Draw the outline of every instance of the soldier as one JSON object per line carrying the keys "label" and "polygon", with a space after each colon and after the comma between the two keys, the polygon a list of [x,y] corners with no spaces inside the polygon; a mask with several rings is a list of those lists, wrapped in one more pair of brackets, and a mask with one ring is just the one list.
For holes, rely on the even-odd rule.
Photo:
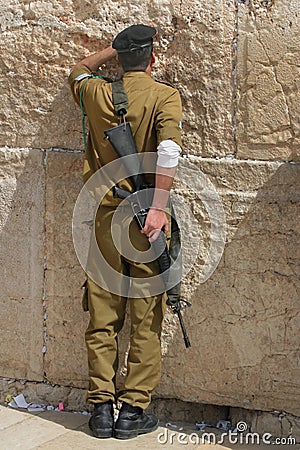
{"label": "soldier", "polygon": [[[134,221],[130,228],[131,238],[139,250],[147,250],[160,229],[169,235],[169,222],[165,210],[176,169],[181,148],[180,124],[182,111],[179,92],[171,86],[155,81],[151,76],[151,70],[154,63],[153,40],[156,34],[156,28],[140,24],[130,26],[118,34],[110,46],[83,59],[72,70],[69,77],[69,83],[76,102],[82,104],[89,121],[89,136],[84,160],[83,177],[85,182],[101,167],[118,157],[103,138],[105,130],[119,124],[112,100],[112,84],[102,78],[93,78],[92,74],[103,64],[115,57],[124,71],[122,77],[129,104],[126,117],[131,126],[138,152],[157,152],[154,198],[146,219],[144,228],[140,231]],[[95,406],[89,424],[94,436],[101,438],[115,437],[119,439],[128,439],[144,433],[152,432],[159,426],[156,415],[143,412],[151,402],[151,393],[160,379],[161,361],[161,329],[166,306],[164,294],[130,298],[112,293],[99,286],[88,276],[87,285],[90,320],[86,333],[89,368],[89,387],[86,400]],[[151,277],[159,273],[157,261],[140,263],[122,256],[115,247],[111,235],[111,220],[120,200],[113,197],[112,193],[108,192],[98,210],[95,222],[95,229],[98,246],[111,266],[117,271],[135,277]],[[124,386],[117,392],[115,382],[118,359],[118,349],[117,336],[123,326],[127,302],[129,302],[131,327],[130,344]],[[118,399],[122,404],[116,424],[113,418],[113,405]]]}

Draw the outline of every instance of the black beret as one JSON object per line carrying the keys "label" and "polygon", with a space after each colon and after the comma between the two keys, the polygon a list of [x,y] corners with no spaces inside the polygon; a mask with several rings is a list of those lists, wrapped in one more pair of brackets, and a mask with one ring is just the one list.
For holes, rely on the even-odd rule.
{"label": "black beret", "polygon": [[112,47],[117,50],[118,53],[122,53],[134,51],[151,45],[153,41],[152,38],[156,33],[156,29],[153,27],[141,24],[133,25],[125,29],[118,34],[115,38],[112,44]]}

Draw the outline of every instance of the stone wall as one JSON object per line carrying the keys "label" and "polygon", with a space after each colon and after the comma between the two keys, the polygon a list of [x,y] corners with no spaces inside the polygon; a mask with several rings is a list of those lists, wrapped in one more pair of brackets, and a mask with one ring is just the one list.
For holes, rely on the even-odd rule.
{"label": "stone wall", "polygon": [[[80,113],[72,99],[66,81],[70,67],[84,56],[109,44],[116,33],[132,23],[155,23],[159,30],[155,76],[174,84],[180,91],[184,108],[183,125],[184,148],[180,168],[193,164],[192,177],[197,178],[201,172],[212,183],[222,202],[226,217],[226,246],[218,267],[203,284],[200,277],[212,240],[218,241],[219,237],[211,235],[210,217],[203,201],[179,177],[175,183],[175,192],[190,208],[199,225],[200,242],[196,262],[184,281],[184,293],[194,306],[184,314],[192,345],[191,349],[185,350],[175,317],[167,313],[163,346],[164,362],[162,379],[155,393],[156,397],[254,410],[269,411],[277,410],[299,416],[299,374],[297,364],[299,341],[299,198],[300,194],[299,133],[299,2],[294,0],[149,1],[104,1],[88,0],[23,1],[9,0],[0,6],[1,42],[0,216],[1,266],[0,369],[2,393],[22,391],[26,382],[30,394],[51,393],[52,402],[66,398],[74,409],[82,406],[87,374],[84,332],[89,317],[81,311],[80,300],[84,274],[76,258],[72,242],[72,212],[80,189],[83,154]],[[108,74],[116,73],[117,66],[110,64],[102,69]],[[122,345],[126,351],[128,329],[124,329]]]}

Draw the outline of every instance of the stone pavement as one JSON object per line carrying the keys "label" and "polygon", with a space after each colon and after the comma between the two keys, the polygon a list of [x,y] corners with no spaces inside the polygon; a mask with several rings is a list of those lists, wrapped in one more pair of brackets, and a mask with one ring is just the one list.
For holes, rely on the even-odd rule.
{"label": "stone pavement", "polygon": [[[117,449],[136,450],[167,450],[192,449],[211,450],[215,449],[226,450],[237,450],[248,447],[252,450],[257,449],[263,450],[270,449],[269,445],[235,445],[226,443],[222,445],[214,444],[202,444],[188,439],[192,438],[192,426],[187,434],[179,436],[181,434],[161,426],[156,432],[126,441],[111,439],[100,440],[93,437],[90,432],[87,424],[89,416],[75,413],[65,412],[48,411],[37,413],[30,413],[12,409],[0,405],[0,450],[30,450],[34,449],[57,450],[61,448],[65,450],[90,450],[94,449],[109,450]],[[276,449],[300,450],[300,445],[276,445]]]}

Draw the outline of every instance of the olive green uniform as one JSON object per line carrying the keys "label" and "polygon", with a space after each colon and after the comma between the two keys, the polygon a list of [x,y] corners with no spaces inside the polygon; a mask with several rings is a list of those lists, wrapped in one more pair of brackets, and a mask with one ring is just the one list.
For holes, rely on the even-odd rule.
{"label": "olive green uniform", "polygon": [[[150,402],[151,393],[159,381],[161,361],[160,346],[161,331],[165,307],[165,300],[162,294],[150,297],[142,292],[139,298],[128,298],[131,324],[130,347],[127,364],[127,374],[124,385],[120,391],[116,394],[115,381],[118,359],[117,336],[124,323],[127,298],[112,293],[104,289],[88,278],[88,307],[90,315],[90,321],[86,334],[86,342],[88,353],[90,383],[87,398],[89,403],[98,403],[117,398],[134,406],[139,406],[145,409]],[[131,125],[138,152],[155,152],[159,143],[169,138],[181,147],[180,127],[181,113],[181,103],[178,91],[170,86],[155,81],[144,72],[125,72],[123,79],[124,86],[128,96],[129,105],[126,119]],[[109,142],[104,139],[104,131],[119,124],[119,119],[114,112],[111,83],[101,78],[89,78],[83,74],[92,75],[87,66],[79,66],[72,71],[69,77],[69,81],[75,101],[79,104],[81,98],[89,123],[89,135],[84,163],[83,176],[85,183],[99,168],[117,158]],[[110,265],[118,272],[132,277],[149,279],[160,272],[156,260],[146,264],[124,257],[115,247],[111,234],[111,220],[120,199],[113,198],[112,193],[107,192],[97,213],[95,224],[95,234],[100,251]],[[149,248],[148,240],[140,231],[133,220],[130,227],[130,238],[138,250],[144,251]],[[122,188],[132,190],[128,179],[117,184]],[[122,223],[119,231],[122,235]]]}

